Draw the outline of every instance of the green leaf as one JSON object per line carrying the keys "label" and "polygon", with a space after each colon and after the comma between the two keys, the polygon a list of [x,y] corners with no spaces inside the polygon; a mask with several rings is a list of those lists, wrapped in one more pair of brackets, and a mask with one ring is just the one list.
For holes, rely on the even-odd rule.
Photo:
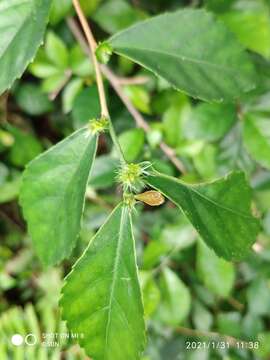
{"label": "green leaf", "polygon": [[59,71],[58,73],[43,80],[42,82],[42,86],[41,88],[43,92],[48,93],[56,91],[64,86],[67,80],[67,76],[64,71]]}
{"label": "green leaf", "polygon": [[183,138],[183,130],[182,132],[183,123],[188,116],[190,112],[190,104],[186,101],[181,103],[171,105],[165,112],[162,119],[163,126],[165,139],[166,143],[174,148],[178,146],[182,142]]}
{"label": "green leaf", "polygon": [[256,241],[256,236],[259,230],[259,221],[252,216],[250,211],[251,191],[243,173],[238,172],[234,172],[225,177],[209,183],[194,185],[187,184],[175,178],[155,173],[146,177],[147,184],[160,191],[178,206],[179,206],[191,222],[203,239],[218,255],[223,257],[228,260],[239,260],[247,255],[251,246]]}
{"label": "green leaf", "polygon": [[191,315],[192,313],[192,320],[196,329],[203,331],[209,331],[213,323],[213,316],[211,312],[202,304],[198,301],[195,300],[193,305]]}
{"label": "green leaf", "polygon": [[157,308],[160,301],[160,293],[159,289],[156,284],[153,274],[149,271],[141,271],[139,275],[143,298],[145,316],[148,317],[154,313]]}
{"label": "green leaf", "polygon": [[72,8],[72,0],[53,0],[52,3],[52,5],[50,13],[50,23],[54,25],[56,24],[64,18],[69,13]]}
{"label": "green leaf", "polygon": [[178,325],[188,316],[190,309],[191,301],[191,297],[188,289],[182,281],[173,271],[168,268],[164,268],[160,279],[161,303],[157,311],[157,318],[161,320],[165,324],[174,326]]}
{"label": "green leaf", "polygon": [[199,174],[201,175],[203,179],[212,179],[216,176],[217,168],[216,160],[217,150],[216,146],[215,146],[211,144],[205,144],[201,151],[197,154],[195,155],[193,159],[194,165]]}
{"label": "green leaf", "polygon": [[221,297],[225,297],[229,296],[234,284],[235,277],[235,273],[234,268],[232,263],[228,262],[221,258],[220,258],[201,241],[198,243],[197,254],[197,268],[198,274],[201,279],[206,287],[215,294]]}
{"label": "green leaf", "polygon": [[83,82],[82,79],[78,78],[74,78],[66,85],[62,93],[62,101],[63,111],[64,113],[68,113],[72,110],[74,101],[79,92],[81,91],[83,86]]}
{"label": "green leaf", "polygon": [[144,331],[143,308],[138,278],[130,211],[128,207],[119,205],[90,242],[88,247],[67,277],[62,291],[63,295],[60,302],[63,312],[63,317],[66,321],[70,331],[84,334],[84,338],[79,339],[81,346],[85,348],[87,354],[97,360],[139,360],[144,346]]}
{"label": "green leaf", "polygon": [[20,77],[35,54],[42,41],[43,36],[45,29],[50,8],[51,0],[2,0],[0,3],[0,19],[1,27],[0,50],[0,67],[1,71],[0,84],[0,94],[10,87],[16,78]]}
{"label": "green leaf", "polygon": [[74,100],[72,112],[72,116],[75,128],[79,128],[87,123],[90,119],[97,118],[100,114],[100,107],[97,86],[92,86],[83,90],[78,94]]}
{"label": "green leaf", "polygon": [[29,64],[28,69],[28,71],[36,77],[43,79],[59,74],[59,68],[55,65],[51,63],[46,54],[45,51],[44,47],[41,47],[37,53],[35,57],[34,62]]}
{"label": "green leaf", "polygon": [[204,0],[204,1],[206,8],[210,10],[218,13],[220,12],[224,12],[228,10],[232,7],[232,4],[237,0]]}
{"label": "green leaf", "polygon": [[82,50],[79,45],[74,45],[71,49],[69,53],[69,56],[70,66],[73,74],[78,76],[81,77],[88,77],[92,75],[93,75],[94,71],[93,66],[89,59]]}
{"label": "green leaf", "polygon": [[151,241],[145,248],[143,254],[143,268],[147,270],[149,269],[149,270],[155,266],[168,254],[171,249],[171,247],[167,244],[163,242],[159,241]]}
{"label": "green leaf", "polygon": [[245,117],[244,122],[244,133],[243,131],[244,139],[244,144],[251,156],[263,166],[270,169],[270,122],[268,117],[261,115],[254,114],[250,114]]}
{"label": "green leaf", "polygon": [[263,323],[263,319],[262,317],[257,315],[258,314],[253,314],[249,312],[247,312],[243,319],[241,326],[242,328],[242,335],[243,333],[245,337],[250,338],[256,338],[258,333],[262,331],[264,327]]}
{"label": "green leaf", "polygon": [[128,85],[124,87],[124,91],[131,101],[136,108],[140,111],[146,114],[151,114],[150,103],[150,96],[148,91],[147,91],[145,87],[136,85]]}
{"label": "green leaf", "polygon": [[237,37],[242,44],[249,49],[254,51],[267,58],[270,58],[270,20],[269,13],[263,9],[258,11],[253,10],[247,11],[233,11],[225,14],[221,17],[222,19],[230,30],[235,33]]}
{"label": "green leaf", "polygon": [[241,315],[239,312],[228,312],[224,313],[220,312],[217,316],[217,323],[218,331],[222,334],[227,334],[230,336],[236,337],[238,338],[242,336],[242,332]]}
{"label": "green leaf", "polygon": [[270,283],[268,278],[263,278],[262,276],[258,276],[260,277],[255,278],[249,286],[247,292],[247,299],[249,312],[257,316],[266,316],[269,314],[270,310],[270,293],[269,289],[270,287]]}
{"label": "green leaf", "polygon": [[119,160],[116,159],[109,155],[104,155],[97,157],[94,162],[90,180],[89,185],[95,188],[96,189],[101,189],[106,188],[111,186],[115,183],[117,174],[117,170],[120,164],[119,165]]}
{"label": "green leaf", "polygon": [[33,243],[37,253],[44,264],[49,265],[54,264],[69,256],[75,244],[76,239],[80,229],[80,224],[84,203],[85,192],[93,160],[95,155],[97,142],[97,136],[90,133],[89,129],[86,127],[77,131],[32,161],[27,167],[24,173],[20,199],[25,219],[27,220],[29,232],[32,238]]}
{"label": "green leaf", "polygon": [[34,84],[30,83],[24,83],[16,90],[15,94],[16,100],[21,109],[28,114],[35,116],[43,114],[52,111],[54,105],[49,100],[47,95],[41,91],[40,87]]}
{"label": "green leaf", "polygon": [[122,133],[119,137],[119,142],[125,156],[125,158],[127,162],[131,162],[137,159],[141,153],[143,149],[145,137],[144,131],[142,129],[136,128],[138,129],[132,129]]}
{"label": "green leaf", "polygon": [[236,109],[235,105],[227,104],[212,104],[202,103],[195,107],[185,123],[184,128],[184,132],[188,139],[202,139],[208,141],[214,141],[218,140],[223,137],[237,120]]}
{"label": "green leaf", "polygon": [[248,56],[234,37],[221,22],[215,20],[211,14],[201,10],[192,10],[181,10],[174,13],[160,15],[135,25],[111,37],[109,41],[115,53],[125,56],[140,64],[165,79],[177,89],[185,92],[194,97],[210,101],[232,100],[238,97],[244,92],[254,88],[255,74],[253,66]]}
{"label": "green leaf", "polygon": [[51,31],[47,34],[45,46],[45,51],[48,58],[53,64],[62,69],[66,69],[68,65],[68,51],[66,46],[62,39],[52,32]]}
{"label": "green leaf", "polygon": [[5,203],[13,200],[17,198],[19,194],[19,191],[21,182],[21,178],[19,177],[15,179],[7,182],[3,184],[0,184],[0,204],[3,203]]}
{"label": "green leaf", "polygon": [[95,11],[99,4],[100,4],[101,0],[80,0],[80,4],[85,15],[90,16]]}
{"label": "green leaf", "polygon": [[144,19],[145,15],[142,11],[138,10],[134,7],[130,6],[128,2],[124,0],[109,0],[101,6],[98,9],[93,15],[93,19],[97,22],[102,29],[109,33],[114,33],[127,27],[140,20]]}
{"label": "green leaf", "polygon": [[19,167],[24,166],[43,151],[43,147],[37,138],[33,135],[29,133],[23,131],[11,125],[8,125],[7,128],[9,132],[13,136],[14,142],[9,152],[9,158],[12,163],[13,164]]}
{"label": "green leaf", "polygon": [[242,127],[242,122],[235,123],[235,125],[227,135],[221,142],[218,148],[216,147],[217,150],[216,163],[218,167],[221,174],[225,174],[234,169],[240,169],[248,173],[252,173],[256,164],[254,162],[250,157],[244,148],[243,144]]}

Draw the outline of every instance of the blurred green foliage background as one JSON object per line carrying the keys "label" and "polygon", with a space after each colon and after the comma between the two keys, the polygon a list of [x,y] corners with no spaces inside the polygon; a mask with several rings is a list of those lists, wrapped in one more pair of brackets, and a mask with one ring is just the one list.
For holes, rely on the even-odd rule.
{"label": "blurred green foliage background", "polygon": [[[202,103],[174,90],[164,81],[125,59],[113,56],[109,65],[116,74],[125,94],[151,127],[148,133],[137,127],[133,119],[108,83],[106,87],[111,116],[128,162],[149,160],[155,168],[193,183],[211,180],[238,168],[245,171],[253,187],[254,199],[253,208],[262,218],[262,230],[250,256],[241,263],[229,263],[219,258],[203,244],[187,221],[170,202],[156,209],[139,205],[134,219],[139,267],[149,333],[147,347],[143,360],[270,359],[270,107],[270,6],[268,0],[207,0],[203,1],[159,0],[80,0],[91,23],[97,39],[101,41],[113,33],[150,16],[184,7],[203,7],[215,13],[228,27],[251,53],[257,69],[259,86],[236,105]],[[99,144],[98,153],[87,193],[87,199],[80,238],[71,258],[56,268],[43,269],[34,254],[17,199],[22,171],[29,161],[46,149],[86,123],[89,119],[99,115],[99,105],[93,67],[74,35],[74,14],[71,0],[54,0],[44,44],[22,78],[16,82],[11,91],[0,98],[0,310],[0,359],[86,359],[85,353],[76,346],[76,339],[58,339],[44,347],[39,340],[37,346],[15,347],[10,340],[12,335],[34,333],[40,338],[45,333],[66,333],[65,325],[60,321],[58,302],[63,277],[120,198],[119,190],[114,186],[118,161],[108,135],[102,135]],[[182,174],[159,148],[162,141],[171,147],[187,169]],[[201,342],[229,342],[230,347],[215,346],[194,348],[192,341]]]}

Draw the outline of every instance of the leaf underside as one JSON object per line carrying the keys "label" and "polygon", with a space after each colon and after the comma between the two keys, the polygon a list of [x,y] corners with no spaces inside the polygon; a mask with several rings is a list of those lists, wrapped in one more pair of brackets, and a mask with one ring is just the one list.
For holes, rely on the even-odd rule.
{"label": "leaf underside", "polygon": [[36,52],[42,41],[48,18],[51,2],[51,0],[2,0],[0,3],[0,26],[1,30],[0,43],[0,66],[1,70],[0,83],[0,94],[10,87],[16,78],[20,77],[29,63],[34,57]]}
{"label": "leaf underside", "polygon": [[147,176],[146,180],[149,185],[160,191],[178,206],[181,208],[208,246],[212,248],[218,255],[228,260],[240,260],[246,256],[255,240],[260,227],[259,221],[251,215],[250,209],[251,195],[251,190],[246,181],[244,173],[236,172],[210,183],[195,185],[186,184],[174,178],[167,176],[158,174]]}
{"label": "leaf underside", "polygon": [[85,348],[87,354],[95,360],[135,360],[139,359],[144,346],[144,330],[143,309],[137,271],[134,242],[129,208],[119,205],[113,212],[105,223],[90,242],[88,247],[74,266],[72,271],[67,277],[62,292],[60,303],[63,311],[62,316],[67,322],[69,330],[73,332],[81,333],[85,336],[79,340],[81,346]]}
{"label": "leaf underside", "polygon": [[125,56],[147,68],[165,79],[177,89],[197,98],[208,101],[220,101],[224,100],[231,101],[255,86],[255,74],[253,66],[247,55],[232,33],[228,30],[222,22],[216,21],[212,15],[203,10],[181,10],[176,12],[164,14],[139,23],[112,36],[109,41],[115,53]]}
{"label": "leaf underside", "polygon": [[89,128],[85,127],[77,131],[36,158],[26,167],[23,177],[20,199],[20,203],[23,209],[23,213],[28,225],[28,229],[33,241],[34,247],[42,262],[46,265],[52,265],[69,256],[73,248],[80,229],[80,224],[84,203],[85,193],[89,175],[96,152],[97,140],[97,136],[91,134]]}

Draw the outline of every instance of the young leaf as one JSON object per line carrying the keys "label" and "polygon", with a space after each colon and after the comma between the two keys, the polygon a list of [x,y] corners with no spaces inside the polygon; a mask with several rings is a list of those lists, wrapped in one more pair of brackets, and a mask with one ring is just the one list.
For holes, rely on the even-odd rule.
{"label": "young leaf", "polygon": [[176,326],[186,318],[190,310],[191,300],[190,292],[186,286],[182,281],[173,271],[168,268],[163,269],[160,281],[161,299],[161,303],[157,311],[157,317],[164,323],[168,325]]}
{"label": "young leaf", "polygon": [[89,119],[98,117],[101,111],[99,101],[97,86],[93,84],[93,86],[86,88],[79,93],[74,100],[72,110],[72,115],[74,126],[75,128],[79,128],[85,125],[89,120]]}
{"label": "young leaf", "polygon": [[174,13],[160,15],[135,25],[118,33],[109,39],[110,44],[116,53],[127,57],[138,63],[164,78],[176,88],[194,97],[209,101],[232,100],[254,87],[255,75],[254,69],[247,55],[236,39],[221,22],[215,20],[211,14],[201,10],[181,10]]}
{"label": "young leaf", "polygon": [[202,139],[208,141],[216,141],[223,137],[237,120],[236,107],[232,104],[214,104],[202,103],[193,108],[187,120],[184,124],[184,132],[187,138],[192,139]]}
{"label": "young leaf", "polygon": [[29,82],[30,83],[23,83],[16,89],[15,96],[17,103],[21,109],[23,111],[30,115],[34,116],[38,116],[45,113],[52,111],[54,107],[52,102],[51,102],[46,94],[42,92],[40,86]]}
{"label": "young leaf", "polygon": [[259,221],[252,216],[250,212],[251,190],[246,181],[244,174],[239,172],[234,172],[225,177],[210,183],[195,185],[190,185],[171,177],[159,174],[150,175],[145,178],[148,184],[161,192],[177,205],[181,208],[208,246],[214,249],[217,254],[228,260],[240,260],[247,254],[251,246],[254,242],[259,229]]}
{"label": "young leaf", "polygon": [[227,297],[229,296],[234,284],[235,276],[234,265],[230,262],[225,261],[224,259],[220,258],[210,249],[201,241],[199,241],[197,247],[197,271],[199,276],[202,280],[205,286],[213,293],[221,297]]}
{"label": "young leaf", "polygon": [[267,58],[269,58],[270,54],[270,34],[269,17],[269,13],[263,9],[257,10],[253,9],[250,11],[234,11],[228,12],[221,16],[221,18],[225,23],[230,30],[235,34],[241,43],[249,49],[254,51]]}
{"label": "young leaf", "polygon": [[136,265],[134,241],[132,231],[131,217],[129,207],[120,204],[90,242],[88,247],[73,268],[71,272],[67,277],[62,291],[63,295],[60,302],[63,309],[63,319],[67,321],[69,331],[81,333],[85,336],[79,340],[81,346],[85,348],[87,354],[97,360],[139,360],[144,344],[144,330],[143,309]]}
{"label": "young leaf", "polygon": [[135,161],[139,156],[141,153],[143,149],[145,137],[144,132],[142,129],[137,128],[135,129],[128,130],[122,133],[119,137],[119,142],[123,151],[126,160],[129,162]]}
{"label": "young leaf", "polygon": [[21,76],[26,67],[33,58],[42,41],[42,39],[45,29],[50,8],[51,0],[2,0],[0,3],[0,20],[1,26],[0,49],[0,66],[1,70],[0,85],[0,94],[2,93],[11,86],[15,79]]}
{"label": "young leaf", "polygon": [[113,157],[109,155],[101,155],[96,158],[93,167],[89,184],[92,187],[96,189],[101,189],[106,188],[111,186],[115,183],[117,174],[117,171],[120,165],[119,160],[118,160]]}
{"label": "young leaf", "polygon": [[98,25],[104,30],[109,33],[114,33],[127,27],[138,21],[143,19],[146,17],[142,10],[140,10],[136,7],[132,7],[127,1],[123,0],[108,0],[98,8],[96,12],[93,14],[93,18]]}
{"label": "young leaf", "polygon": [[160,302],[160,292],[155,280],[153,273],[150,271],[141,271],[139,275],[142,292],[145,316],[149,318],[155,311],[157,308]]}
{"label": "young leaf", "polygon": [[255,160],[263,166],[270,169],[270,133],[269,128],[270,122],[267,116],[252,114],[250,114],[245,117],[244,126],[244,143],[248,151]]}
{"label": "young leaf", "polygon": [[47,33],[45,44],[45,52],[49,60],[57,67],[61,69],[65,69],[68,65],[68,51],[66,46],[62,39],[56,35],[56,34],[51,31]]}
{"label": "young leaf", "polygon": [[25,132],[14,126],[8,124],[6,128],[13,137],[14,142],[10,149],[8,156],[11,163],[19,167],[23,167],[37,156],[43,151],[43,147],[37,138],[33,134]]}
{"label": "young leaf", "polygon": [[96,150],[97,140],[97,136],[91,134],[88,128],[84,127],[71,135],[35,159],[29,164],[24,172],[20,198],[20,202],[22,206],[25,219],[27,220],[29,231],[38,255],[45,265],[52,265],[69,256],[74,245],[80,228],[80,223],[84,202],[85,193],[90,171]]}

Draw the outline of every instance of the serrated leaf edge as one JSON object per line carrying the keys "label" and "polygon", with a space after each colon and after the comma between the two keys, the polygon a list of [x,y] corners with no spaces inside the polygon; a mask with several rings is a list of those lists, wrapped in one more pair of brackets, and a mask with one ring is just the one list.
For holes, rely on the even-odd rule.
{"label": "serrated leaf edge", "polygon": [[[64,307],[62,304],[62,300],[64,296],[65,287],[67,284],[69,279],[76,268],[77,265],[85,255],[91,245],[102,230],[105,225],[112,217],[119,207],[126,207],[129,212],[128,214],[131,228],[132,229],[131,211],[125,204],[121,202],[116,206],[107,218],[103,224],[95,234],[90,240],[87,246],[80,257],[76,261],[72,266],[71,271],[66,275],[60,294],[59,305],[61,309],[62,319],[66,321],[67,327],[71,332],[72,328],[69,321],[65,316],[65,312]],[[146,338],[145,317],[144,310],[142,292],[138,272],[138,266],[136,260],[135,262],[137,279],[140,292],[140,297],[139,301],[140,301],[143,307],[143,317],[144,329],[143,338],[144,340],[141,345],[140,353],[138,355],[143,352],[146,342]],[[132,237],[134,255],[136,253],[135,245],[135,241],[132,230]],[[122,208],[121,216],[120,229],[121,227],[123,213],[123,210]],[[83,341],[81,345],[84,349]],[[107,334],[106,335],[106,344],[107,342]],[[109,320],[107,324],[108,327]],[[107,328],[105,332],[107,333]],[[111,300],[111,295],[110,298]]]}
{"label": "serrated leaf edge", "polygon": [[[54,150],[54,146],[59,145],[64,142],[67,138],[65,138],[47,150],[36,157],[25,166],[21,180],[19,192],[19,204],[22,210],[23,216],[27,224],[28,231],[32,239],[31,231],[32,232],[29,226],[24,212],[23,199],[23,191],[22,191],[24,184],[25,179],[26,180],[27,176],[27,172],[32,163],[39,160],[39,158],[40,158]],[[56,266],[60,264],[63,260],[69,258],[76,244],[79,234],[79,230],[78,233],[76,237],[73,241],[72,245],[67,253],[60,257],[59,257],[58,261],[52,263],[48,263],[44,262],[42,258],[36,253],[41,262],[42,262],[43,266],[47,267],[52,265]],[[93,159],[93,161],[89,171],[88,179],[87,183],[89,182],[89,178],[90,178],[94,160],[96,155],[98,139],[99,138],[95,135],[92,136],[97,138],[95,139],[96,143],[95,148]],[[88,130],[90,129],[86,126],[77,130],[70,135],[70,136],[75,135],[83,129],[84,129]],[[84,200],[80,219],[80,222],[82,222],[83,213],[84,213],[85,204],[85,200]],[[86,185],[84,198],[85,199],[87,189]],[[91,135],[90,130],[89,132]]]}

